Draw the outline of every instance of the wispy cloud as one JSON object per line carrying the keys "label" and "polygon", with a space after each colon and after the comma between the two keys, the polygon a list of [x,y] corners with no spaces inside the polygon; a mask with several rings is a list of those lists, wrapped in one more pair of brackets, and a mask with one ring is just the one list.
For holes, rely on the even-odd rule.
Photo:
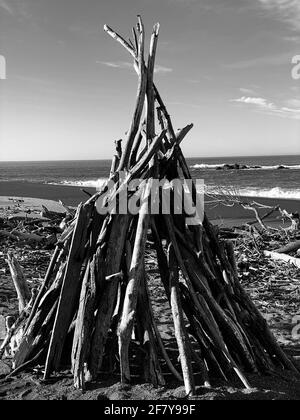
{"label": "wispy cloud", "polygon": [[6,11],[8,13],[12,15],[14,14],[12,7],[10,6],[6,0],[0,0],[0,7]]}
{"label": "wispy cloud", "polygon": [[237,99],[233,99],[229,102],[233,102],[247,105],[253,107],[254,109],[269,115],[273,115],[282,117],[292,119],[300,120],[300,101],[296,99],[291,99],[286,101],[284,106],[279,106],[271,102],[264,98],[260,97],[248,97],[244,96]]}
{"label": "wispy cloud", "polygon": [[290,25],[296,30],[300,30],[300,0],[258,0],[261,5],[265,10],[269,11],[274,14],[277,18],[286,22]]}
{"label": "wispy cloud", "polygon": [[120,68],[122,69],[132,67],[132,64],[125,62],[103,62],[97,61],[97,64],[100,64],[109,67],[116,68]]}
{"label": "wispy cloud", "polygon": [[159,65],[156,65],[155,68],[154,72],[157,73],[169,73],[173,71],[173,69],[171,68]]}
{"label": "wispy cloud", "polygon": [[[119,69],[123,69],[132,70],[133,68],[133,64],[129,62],[107,62],[97,61],[97,64],[100,64],[109,67]],[[155,68],[154,72],[157,74],[164,74],[172,72],[174,70],[171,68],[159,65],[156,65]]]}
{"label": "wispy cloud", "polygon": [[289,107],[291,107],[295,108],[300,109],[300,99],[296,99],[292,98],[294,99],[290,99],[286,101],[286,105]]}
{"label": "wispy cloud", "polygon": [[31,18],[32,16],[28,2],[24,0],[0,0],[0,8],[1,8],[7,12],[7,13],[20,19],[24,19]]}
{"label": "wispy cloud", "polygon": [[255,97],[249,97],[243,96],[243,97],[236,99],[231,100],[231,102],[235,102],[240,103],[255,105],[260,107],[264,109],[272,109],[274,106],[274,104],[270,102],[268,102],[265,98]]}
{"label": "wispy cloud", "polygon": [[299,31],[300,29],[300,0],[244,0],[240,1],[236,0],[231,1],[217,0],[196,0],[167,0],[171,3],[181,5],[185,7],[195,5],[203,10],[220,14],[227,10],[233,10],[240,13],[241,12],[256,9],[258,7],[270,15],[270,14],[279,20],[287,23],[293,29]]}

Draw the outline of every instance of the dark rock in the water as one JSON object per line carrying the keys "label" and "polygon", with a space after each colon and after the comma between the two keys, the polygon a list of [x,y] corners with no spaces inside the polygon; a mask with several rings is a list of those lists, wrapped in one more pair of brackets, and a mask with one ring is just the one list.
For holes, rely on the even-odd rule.
{"label": "dark rock in the water", "polygon": [[288,169],[288,168],[282,165],[279,165],[277,169],[281,170],[284,169]]}
{"label": "dark rock in the water", "polygon": [[252,168],[244,164],[240,164],[236,163],[234,164],[224,164],[226,165],[216,167],[216,170],[244,170]]}

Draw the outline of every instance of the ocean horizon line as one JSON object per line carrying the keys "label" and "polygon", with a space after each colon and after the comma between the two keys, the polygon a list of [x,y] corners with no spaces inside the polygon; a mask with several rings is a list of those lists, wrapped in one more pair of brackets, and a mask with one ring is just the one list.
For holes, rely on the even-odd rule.
{"label": "ocean horizon line", "polygon": [[[291,154],[277,154],[255,155],[229,155],[207,156],[186,156],[186,159],[222,159],[222,158],[226,159],[251,158],[259,158],[294,157],[300,156],[300,150],[299,153]],[[46,162],[44,163],[55,162],[83,162],[110,161],[113,159],[111,158],[93,159],[56,159],[44,160],[46,159],[38,160],[0,160],[0,164],[3,163],[41,163]]]}

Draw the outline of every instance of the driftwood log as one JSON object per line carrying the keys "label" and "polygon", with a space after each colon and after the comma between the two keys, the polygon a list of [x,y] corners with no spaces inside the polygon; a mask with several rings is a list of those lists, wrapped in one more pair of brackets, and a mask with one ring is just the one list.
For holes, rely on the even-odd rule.
{"label": "driftwood log", "polygon": [[269,251],[264,251],[264,255],[272,259],[272,260],[279,261],[283,262],[288,263],[295,266],[296,267],[300,268],[300,258],[296,258],[286,254],[277,252]]}
{"label": "driftwood log", "polygon": [[293,242],[276,250],[277,253],[287,254],[294,251],[298,251],[300,248],[300,240]]}
{"label": "driftwood log", "polygon": [[19,306],[19,313],[21,314],[29,302],[31,298],[31,294],[25,278],[21,267],[19,263],[12,253],[10,251],[7,256],[7,262],[9,266],[11,275],[18,298]]}

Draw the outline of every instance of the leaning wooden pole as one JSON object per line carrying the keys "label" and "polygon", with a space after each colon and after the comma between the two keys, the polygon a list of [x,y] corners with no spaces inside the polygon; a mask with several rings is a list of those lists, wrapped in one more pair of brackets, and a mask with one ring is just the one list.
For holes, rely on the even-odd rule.
{"label": "leaning wooden pole", "polygon": [[27,305],[30,300],[31,296],[27,282],[25,278],[21,267],[19,263],[12,253],[10,251],[7,256],[7,260],[10,270],[11,275],[18,298],[19,306],[19,313],[21,314],[24,309],[25,309]]}
{"label": "leaning wooden pole", "polygon": [[80,274],[81,268],[85,255],[85,251],[84,247],[87,236],[88,218],[89,220],[90,209],[86,209],[81,205],[80,205],[77,212],[77,223],[74,231],[66,270],[62,288],[55,321],[48,352],[44,376],[46,380],[52,371],[56,371],[58,370],[64,345],[68,330],[75,312],[81,287],[81,278]]}
{"label": "leaning wooden pole", "polygon": [[130,369],[128,352],[136,313],[137,299],[143,273],[144,262],[143,262],[149,222],[148,203],[148,195],[140,211],[138,224],[136,234],[129,274],[129,280],[127,285],[121,321],[119,328],[119,348],[120,358],[121,380],[122,382],[126,383],[130,382]]}
{"label": "leaning wooden pole", "polygon": [[189,339],[186,330],[180,296],[179,281],[179,273],[175,253],[172,245],[170,245],[168,251],[169,262],[170,278],[170,299],[175,331],[175,336],[177,341],[180,357],[180,361],[182,368],[182,372],[187,396],[191,396],[195,395],[195,385],[191,363],[191,359]]}

